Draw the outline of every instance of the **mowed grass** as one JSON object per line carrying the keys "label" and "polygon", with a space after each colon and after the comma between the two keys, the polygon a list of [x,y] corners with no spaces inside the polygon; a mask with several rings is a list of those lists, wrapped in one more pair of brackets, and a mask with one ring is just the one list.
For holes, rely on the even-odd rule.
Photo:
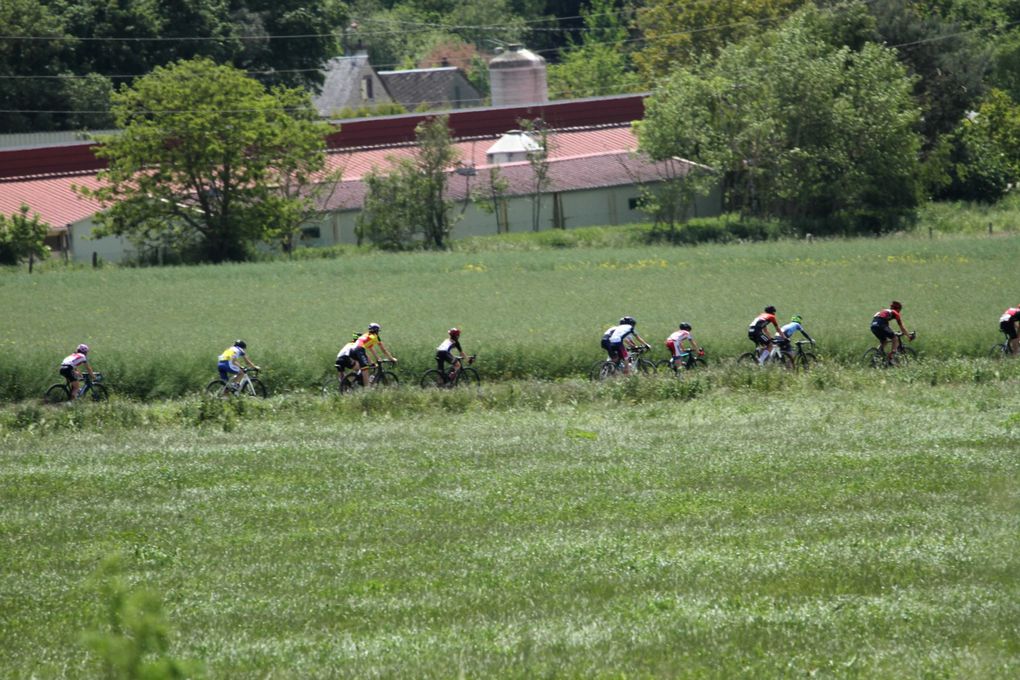
{"label": "mowed grass", "polygon": [[81,642],[81,632],[100,626],[104,604],[91,577],[107,555],[122,554],[129,583],[161,594],[172,630],[170,654],[203,662],[210,677],[786,677],[1005,678],[1020,675],[1020,507],[1017,453],[1020,449],[1020,382],[984,365],[984,379],[913,382],[910,371],[877,374],[824,368],[814,376],[781,376],[775,386],[720,384],[670,399],[665,379],[611,383],[506,383],[474,393],[443,394],[403,391],[329,400],[297,396],[228,405],[197,400],[60,409],[23,405],[0,410],[0,668],[5,677],[95,677],[102,668]]}
{"label": "mowed grass", "polygon": [[401,361],[401,375],[411,382],[432,364],[433,350],[451,325],[462,327],[465,350],[480,354],[479,368],[487,378],[558,377],[582,375],[601,352],[597,344],[602,331],[626,313],[638,317],[640,333],[664,356],[661,342],[682,319],[693,323],[696,336],[714,357],[732,357],[747,349],[746,324],[767,304],[776,304],[783,319],[800,312],[823,354],[849,362],[874,343],[867,327],[872,314],[895,297],[904,301],[906,323],[921,333],[915,346],[929,356],[982,356],[998,338],[997,321],[1004,308],[1020,300],[1015,276],[1020,236],[970,236],[929,239],[917,237],[681,247],[564,248],[547,250],[347,255],[338,259],[159,269],[104,269],[0,274],[0,298],[5,322],[0,327],[0,399],[35,397],[56,378],[57,363],[82,340],[93,347],[93,360],[121,395],[149,398],[192,394],[213,376],[216,356],[237,337],[245,338],[255,361],[267,369],[263,379],[276,391],[310,386],[329,370],[339,347],[371,320],[383,324],[383,339]]}

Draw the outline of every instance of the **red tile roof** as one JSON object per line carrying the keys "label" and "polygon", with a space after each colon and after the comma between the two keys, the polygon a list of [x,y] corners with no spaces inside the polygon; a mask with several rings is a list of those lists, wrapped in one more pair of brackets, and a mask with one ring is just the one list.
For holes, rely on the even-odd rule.
{"label": "red tile roof", "polygon": [[[550,192],[621,185],[663,177],[664,167],[633,155],[638,142],[629,125],[554,131],[550,134]],[[0,213],[10,215],[25,203],[45,221],[57,228],[87,218],[99,210],[98,203],[80,198],[71,188],[74,184],[95,188],[99,185],[95,173],[69,176],[0,181]],[[343,172],[341,185],[323,208],[330,209],[360,207],[365,190],[362,178],[372,168],[386,169],[393,158],[410,157],[414,152],[413,144],[367,149],[355,149],[333,152],[327,156],[329,170],[340,168]],[[463,165],[474,165],[478,174],[469,180],[475,187],[488,176],[485,151],[499,139],[498,135],[455,142]],[[508,195],[530,194],[534,175],[527,161],[501,165],[501,173],[509,183]],[[459,175],[452,175],[450,183],[451,199],[463,199],[468,180]]]}

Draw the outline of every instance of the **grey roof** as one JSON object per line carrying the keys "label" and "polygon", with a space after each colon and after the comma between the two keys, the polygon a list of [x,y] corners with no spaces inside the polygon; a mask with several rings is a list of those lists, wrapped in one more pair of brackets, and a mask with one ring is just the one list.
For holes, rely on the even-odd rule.
{"label": "grey roof", "polygon": [[379,75],[393,99],[409,110],[413,110],[423,103],[430,108],[462,108],[481,105],[482,96],[457,67],[444,67],[395,71],[380,71]]}
{"label": "grey roof", "polygon": [[[327,62],[324,69],[324,79],[320,93],[313,97],[313,103],[320,115],[329,116],[346,107],[357,109],[358,107],[392,101],[384,85],[372,67],[366,52],[360,52],[354,55],[334,57]],[[364,76],[371,76],[375,82],[373,92],[374,98],[370,101],[365,101],[362,97],[361,81]]]}

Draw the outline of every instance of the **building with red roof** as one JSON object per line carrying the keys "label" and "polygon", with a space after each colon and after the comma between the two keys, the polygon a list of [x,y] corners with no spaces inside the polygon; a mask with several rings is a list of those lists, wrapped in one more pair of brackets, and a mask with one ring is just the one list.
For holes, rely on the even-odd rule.
{"label": "building with red roof", "polygon": [[[454,237],[532,230],[535,174],[525,155],[487,154],[492,147],[512,148],[515,137],[503,138],[522,119],[542,118],[549,125],[548,184],[541,196],[540,229],[626,224],[650,220],[640,209],[643,190],[695,168],[689,161],[654,162],[637,152],[637,140],[629,124],[643,113],[643,99],[638,95],[548,103],[526,107],[494,107],[449,112],[459,164],[449,175],[448,196],[456,203]],[[0,214],[11,214],[26,204],[52,227],[50,246],[66,250],[76,260],[102,259],[115,262],[137,254],[131,244],[119,237],[91,238],[99,205],[75,192],[74,187],[98,188],[102,163],[92,155],[89,144],[69,143],[63,145],[0,150]],[[426,117],[422,113],[341,122],[341,130],[328,140],[327,170],[342,170],[341,181],[323,193],[320,218],[305,226],[302,245],[317,246],[356,242],[355,225],[367,192],[364,177],[370,170],[384,171],[397,159],[414,155],[414,127]],[[692,214],[710,215],[719,213],[719,192],[714,192],[691,207]],[[470,198],[478,193],[491,197],[489,210],[482,209]],[[491,181],[497,167],[505,186],[494,196]]]}

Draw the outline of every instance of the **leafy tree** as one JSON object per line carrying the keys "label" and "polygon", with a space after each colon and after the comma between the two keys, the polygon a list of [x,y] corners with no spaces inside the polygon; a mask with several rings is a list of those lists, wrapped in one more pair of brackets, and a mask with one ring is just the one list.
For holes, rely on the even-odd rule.
{"label": "leafy tree", "polygon": [[780,28],[723,49],[716,63],[698,70],[681,69],[648,102],[645,119],[638,127],[641,148],[655,159],[681,157],[711,166],[726,174],[725,195],[729,206],[747,215],[785,218],[799,222],[824,222],[830,228],[878,230],[894,228],[910,215],[918,200],[918,138],[914,130],[919,116],[910,96],[911,81],[890,50],[868,43],[858,51],[831,46],[820,36],[816,10],[807,7]]}
{"label": "leafy tree", "polygon": [[975,120],[1002,155],[1005,162],[1009,168],[1011,182],[1020,184],[1020,104],[1010,98],[1006,93],[999,90],[992,90],[979,108]]}
{"label": "leafy tree", "polygon": [[427,248],[443,249],[453,227],[450,215],[453,204],[447,197],[448,174],[458,159],[456,150],[451,141],[447,116],[439,116],[420,123],[416,129],[417,147],[414,157],[397,160],[389,173],[369,172],[365,179],[368,190],[357,228],[359,241],[364,237],[381,248],[398,249],[406,247],[419,235]]}
{"label": "leafy tree", "polygon": [[99,200],[107,210],[99,215],[100,234],[126,235],[143,246],[168,245],[191,253],[198,259],[216,262],[244,259],[255,241],[279,238],[307,214],[314,197],[301,190],[324,165],[327,125],[318,122],[307,92],[279,87],[268,91],[238,70],[201,58],[161,67],[114,96],[114,114],[124,134],[106,137],[96,153],[109,161],[109,168],[99,174],[106,184],[96,191],[78,190]]}
{"label": "leafy tree", "polygon": [[634,54],[635,62],[649,84],[668,74],[675,65],[691,65],[704,57],[713,57],[726,45],[775,25],[776,21],[803,4],[806,0],[720,0],[713,2],[682,0],[647,0],[637,12],[636,24],[645,41],[645,46]]}
{"label": "leafy tree", "polygon": [[532,171],[533,182],[531,199],[532,209],[532,230],[538,232],[541,226],[541,208],[543,195],[550,185],[551,181],[549,175],[550,171],[549,154],[551,150],[548,126],[541,119],[531,120],[518,120],[518,125],[533,138],[537,138],[537,148],[527,153],[527,158]]}
{"label": "leafy tree", "polygon": [[49,251],[45,244],[45,239],[51,226],[42,221],[38,213],[34,213],[29,217],[30,209],[28,205],[22,204],[19,211],[8,217],[0,214],[0,264],[7,265],[15,265],[29,258],[43,258],[49,255]]}
{"label": "leafy tree", "polygon": [[640,88],[640,78],[632,71],[628,52],[625,48],[627,35],[625,10],[618,10],[615,0],[592,0],[591,7],[582,11],[585,27],[581,43],[570,40],[571,49],[567,51],[561,64],[551,64],[548,69],[549,84],[553,99],[598,96],[634,91]]}

